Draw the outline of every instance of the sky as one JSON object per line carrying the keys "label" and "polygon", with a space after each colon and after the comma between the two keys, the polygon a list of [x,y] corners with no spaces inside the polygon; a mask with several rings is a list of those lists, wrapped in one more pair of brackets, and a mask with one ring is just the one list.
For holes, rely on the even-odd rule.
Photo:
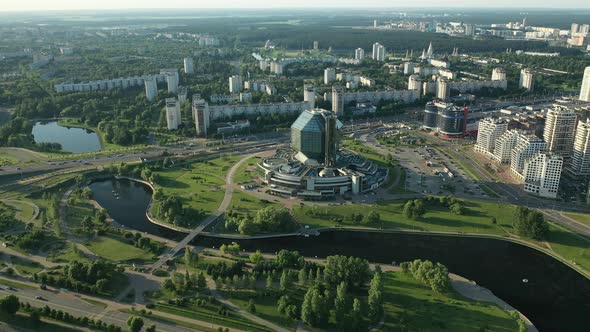
{"label": "sky", "polygon": [[360,8],[383,7],[387,8],[412,7],[428,8],[433,7],[452,7],[456,8],[467,7],[473,8],[477,7],[518,8],[590,8],[590,1],[584,0],[562,0],[558,2],[554,0],[496,0],[492,2],[487,0],[422,0],[416,3],[406,0],[0,0],[0,11],[35,11],[60,10],[109,9],[141,9],[164,8],[289,8]]}

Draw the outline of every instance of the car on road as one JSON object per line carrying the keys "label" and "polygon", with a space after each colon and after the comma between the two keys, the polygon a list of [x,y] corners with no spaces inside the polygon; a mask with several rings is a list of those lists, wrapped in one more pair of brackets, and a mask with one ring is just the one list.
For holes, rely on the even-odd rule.
{"label": "car on road", "polygon": [[47,299],[41,296],[35,296],[35,299],[43,301],[48,301]]}

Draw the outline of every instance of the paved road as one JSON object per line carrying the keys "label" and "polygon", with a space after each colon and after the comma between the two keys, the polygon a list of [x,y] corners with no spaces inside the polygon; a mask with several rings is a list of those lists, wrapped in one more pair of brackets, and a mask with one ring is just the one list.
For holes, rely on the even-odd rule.
{"label": "paved road", "polygon": [[[131,306],[113,302],[108,300],[56,290],[51,288],[46,291],[40,290],[37,285],[30,283],[23,283],[29,287],[15,287],[16,291],[8,290],[3,283],[3,279],[0,278],[0,284],[2,288],[0,291],[0,298],[13,293],[23,302],[29,302],[32,306],[39,307],[43,307],[46,305],[57,310],[63,310],[75,316],[85,316],[94,319],[99,319],[109,324],[114,324],[125,329],[127,328],[126,321],[132,314],[120,311],[120,309],[130,309]],[[203,331],[196,328],[188,328],[175,324],[166,322],[159,320],[142,317],[146,326],[154,324],[157,326],[157,331],[166,332],[186,332]],[[205,329],[216,329],[220,326],[204,321],[201,321],[154,311],[155,314],[165,317],[189,323],[197,326],[201,326]],[[98,302],[104,303],[103,306],[92,303],[88,301],[84,301],[85,298]],[[35,296],[41,296],[48,301],[36,299]]]}
{"label": "paved road", "polygon": [[158,261],[151,266],[150,271],[155,271],[161,267],[165,262],[171,259],[194,239],[200,233],[213,222],[223,215],[231,203],[233,192],[233,178],[235,173],[240,166],[250,158],[256,155],[266,152],[265,151],[247,155],[231,167],[225,178],[225,192],[223,200],[215,213],[210,216],[203,221],[172,249],[160,257]]}

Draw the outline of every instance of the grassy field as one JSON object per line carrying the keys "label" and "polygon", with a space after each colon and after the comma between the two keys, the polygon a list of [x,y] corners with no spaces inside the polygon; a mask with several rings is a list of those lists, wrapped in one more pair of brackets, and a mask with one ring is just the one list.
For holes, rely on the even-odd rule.
{"label": "grassy field", "polygon": [[564,214],[568,217],[577,221],[583,223],[587,225],[590,225],[590,214],[577,213],[573,212],[565,212]]}
{"label": "grassy field", "polygon": [[237,170],[234,177],[234,182],[238,184],[245,184],[254,182],[257,177],[256,169],[257,167],[256,165],[260,159],[259,157],[252,157],[243,163]]}
{"label": "grassy field", "polygon": [[72,245],[68,243],[69,244],[64,244],[54,249],[50,258],[51,261],[61,263],[61,262],[65,263],[73,261],[87,262],[88,258],[82,253],[78,249],[74,249]]}
{"label": "grassy field", "polygon": [[31,206],[27,204],[21,202],[15,201],[9,201],[11,202],[6,202],[4,203],[13,207],[17,210],[15,214],[16,219],[17,219],[22,222],[28,223],[34,215],[34,208]]}
{"label": "grassy field", "polygon": [[384,279],[385,323],[381,331],[451,331],[455,332],[480,331],[513,332],[518,330],[518,324],[509,314],[494,304],[478,302],[467,299],[451,291],[443,294],[436,293],[418,282],[411,277],[402,273],[386,273]]}
{"label": "grassy field", "polygon": [[101,236],[86,243],[86,247],[99,256],[107,260],[123,262],[126,261],[141,261],[150,260],[153,258],[153,254],[145,250],[136,247],[132,245],[110,237]]}
{"label": "grassy field", "polygon": [[18,163],[19,161],[18,159],[10,156],[5,155],[1,155],[3,156],[0,156],[0,167],[3,167],[13,165]]}
{"label": "grassy field", "polygon": [[82,221],[84,217],[89,216],[94,219],[95,210],[94,206],[90,204],[87,200],[79,198],[74,198],[74,204],[68,204],[65,220],[68,226],[73,229],[77,229],[81,228]]}
{"label": "grassy field", "polygon": [[263,326],[252,322],[229,310],[228,316],[223,316],[218,314],[217,311],[220,307],[220,305],[216,303],[207,303],[203,306],[197,306],[196,304],[192,303],[185,307],[180,307],[164,303],[157,303],[155,309],[160,311],[185,317],[193,319],[200,320],[240,330],[251,331],[273,331]]}
{"label": "grassy field", "polygon": [[[490,331],[517,331],[518,327],[517,322],[505,311],[493,304],[477,302],[465,298],[451,290],[441,294],[433,292],[430,288],[419,283],[409,276],[399,272],[384,273],[384,290],[385,312],[384,325],[379,331]],[[256,308],[256,314],[260,317],[287,328],[294,328],[297,322],[279,314],[276,309],[277,301],[280,295],[256,295],[254,291],[248,290],[232,290],[222,292],[233,303],[245,309],[250,299],[254,300]],[[363,311],[363,317],[367,317],[367,288],[349,292],[349,307],[354,296],[361,301]],[[286,291],[297,305],[301,304],[306,287],[295,285]],[[338,331],[333,316],[330,320],[330,325],[322,330]]]}
{"label": "grassy field", "polygon": [[31,275],[42,270],[43,270],[43,268],[39,263],[26,259],[14,256],[12,256],[11,259],[12,263],[19,274],[26,275]]}
{"label": "grassy field", "polygon": [[[8,331],[13,331],[15,326],[19,329],[17,330],[30,331],[57,332],[69,332],[86,331],[83,329],[71,327],[66,327],[60,324],[55,323],[44,318],[44,320],[38,323],[36,323],[29,319],[29,315],[19,313],[12,317],[7,315],[3,313],[0,313],[0,321],[9,324],[12,328]],[[4,331],[3,324],[0,324],[0,331]]]}
{"label": "grassy field", "polygon": [[182,198],[185,203],[196,209],[202,209],[207,213],[211,213],[217,209],[223,198],[225,192],[224,185],[224,179],[231,166],[241,158],[237,156],[224,157],[202,162],[196,162],[186,166],[176,167],[156,172],[160,177],[157,183],[159,187],[163,188],[164,194],[177,196]]}
{"label": "grassy field", "polygon": [[[466,214],[462,215],[457,215],[442,207],[427,207],[425,215],[416,220],[412,220],[405,217],[402,212],[404,201],[383,201],[375,205],[356,204],[341,206],[313,207],[307,206],[300,206],[293,209],[294,214],[300,222],[317,227],[338,226],[334,218],[344,219],[347,215],[371,211],[379,212],[382,222],[375,224],[358,224],[363,226],[387,229],[404,229],[434,231],[475,233],[502,235],[507,235],[506,229],[511,229],[512,217],[516,207],[494,203],[475,201],[465,201]],[[353,226],[357,224],[344,222],[342,225]],[[491,222],[495,216],[497,224]]]}

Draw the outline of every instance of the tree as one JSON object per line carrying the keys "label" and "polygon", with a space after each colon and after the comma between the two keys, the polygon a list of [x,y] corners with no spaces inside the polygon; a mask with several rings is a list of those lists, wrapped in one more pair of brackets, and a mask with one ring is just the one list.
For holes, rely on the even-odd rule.
{"label": "tree", "polygon": [[132,332],[139,332],[142,328],[144,324],[144,323],[141,317],[130,316],[127,321],[127,325],[129,326],[129,331]]}
{"label": "tree", "polygon": [[196,285],[198,289],[203,289],[207,287],[206,279],[204,274],[201,270],[198,275],[197,277],[197,281]]}
{"label": "tree", "polygon": [[185,264],[190,267],[194,267],[197,263],[199,258],[198,253],[194,252],[188,247],[186,247],[183,259]]}
{"label": "tree", "polygon": [[81,223],[82,227],[86,230],[90,230],[94,227],[93,226],[92,220],[90,216],[85,216],[82,221]]}
{"label": "tree", "polygon": [[367,260],[355,257],[349,257],[338,255],[333,256],[328,256],[327,259],[324,271],[324,280],[333,285],[337,285],[342,282],[344,282],[351,287],[360,287],[366,282],[370,274],[369,264]]}
{"label": "tree", "polygon": [[336,293],[336,297],[334,301],[334,314],[336,323],[342,327],[344,326],[345,322],[345,317],[347,310],[346,311],[347,301],[347,286],[345,282],[342,282],[338,285]]}
{"label": "tree", "polygon": [[364,219],[364,223],[367,224],[373,224],[377,223],[381,221],[380,216],[380,214],[374,211],[370,211],[365,217]]}
{"label": "tree", "polygon": [[361,304],[358,298],[353,299],[353,305],[351,315],[351,330],[354,331],[359,331],[362,320],[362,313]]}
{"label": "tree", "polygon": [[368,312],[370,321],[373,323],[377,323],[383,314],[383,298],[382,289],[383,287],[380,272],[376,272],[374,275],[370,285],[369,291],[368,304],[369,308]]}
{"label": "tree", "polygon": [[312,308],[312,299],[313,295],[314,287],[310,287],[305,294],[301,309],[301,317],[302,321],[310,325],[314,325],[315,323],[315,319],[314,314]]}
{"label": "tree", "polygon": [[291,285],[291,279],[288,270],[284,269],[283,269],[280,280],[280,288],[283,292],[287,290]]}
{"label": "tree", "polygon": [[283,249],[278,253],[277,258],[277,262],[281,268],[301,268],[304,263],[304,258],[300,255],[298,251],[290,251]]}
{"label": "tree", "polygon": [[249,259],[253,264],[257,264],[263,261],[264,259],[262,254],[259,249],[256,252],[249,255]]}
{"label": "tree", "polygon": [[450,207],[451,212],[458,215],[463,215],[464,213],[464,208],[462,204],[458,202],[454,204]]}
{"label": "tree", "polygon": [[528,237],[537,240],[545,240],[549,231],[548,226],[545,220],[543,215],[539,211],[520,206],[518,206],[516,211],[514,220],[513,225],[518,235]]}
{"label": "tree", "polygon": [[300,285],[304,285],[307,281],[307,273],[305,269],[306,268],[301,268],[298,274],[298,282]]}
{"label": "tree", "polygon": [[9,295],[0,300],[0,311],[1,311],[11,316],[16,314],[16,313],[20,308],[20,303],[18,298],[14,295]]}
{"label": "tree", "polygon": [[39,311],[35,309],[29,314],[29,318],[34,325],[38,325],[40,321],[41,316]]}
{"label": "tree", "polygon": [[154,324],[152,325],[148,327],[147,327],[145,331],[148,332],[156,332],[156,325]]}
{"label": "tree", "polygon": [[248,303],[247,309],[249,311],[247,312],[254,313],[252,314],[256,313],[256,307],[253,299],[250,299]]}

